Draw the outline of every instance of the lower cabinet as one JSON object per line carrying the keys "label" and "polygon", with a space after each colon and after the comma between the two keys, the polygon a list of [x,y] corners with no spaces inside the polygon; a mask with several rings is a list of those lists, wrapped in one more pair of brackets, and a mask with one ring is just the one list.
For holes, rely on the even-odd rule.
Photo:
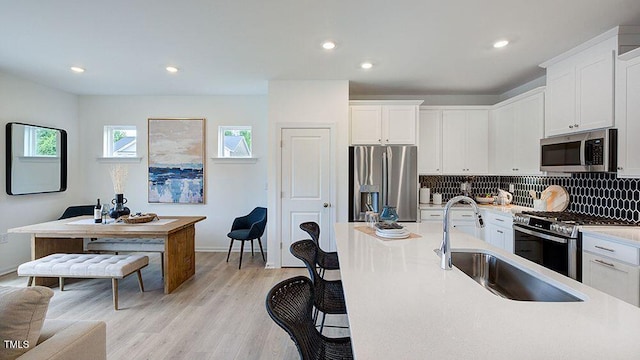
{"label": "lower cabinet", "polygon": [[585,234],[583,237],[583,257],[582,261],[583,279],[583,283],[636,306],[640,306],[640,269],[638,255],[639,249],[613,241]]}
{"label": "lower cabinet", "polygon": [[[468,208],[452,208],[449,219],[450,223],[450,227],[458,230],[481,239],[483,234],[477,226],[474,210]],[[442,224],[444,217],[444,209],[440,207],[433,207],[435,208],[420,209],[421,219],[422,222],[437,222]]]}
{"label": "lower cabinet", "polygon": [[483,211],[483,218],[485,223],[484,236],[485,241],[492,245],[512,253],[514,252],[514,239],[512,226],[513,220],[513,216],[510,214],[503,215],[487,211]]}

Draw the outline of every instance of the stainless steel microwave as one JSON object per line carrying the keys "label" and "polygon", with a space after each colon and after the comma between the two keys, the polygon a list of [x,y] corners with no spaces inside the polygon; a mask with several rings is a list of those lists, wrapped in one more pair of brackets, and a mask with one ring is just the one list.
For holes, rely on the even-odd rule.
{"label": "stainless steel microwave", "polygon": [[617,129],[606,129],[577,134],[559,136],[542,139],[540,140],[541,154],[541,161],[540,170],[550,172],[617,172]]}

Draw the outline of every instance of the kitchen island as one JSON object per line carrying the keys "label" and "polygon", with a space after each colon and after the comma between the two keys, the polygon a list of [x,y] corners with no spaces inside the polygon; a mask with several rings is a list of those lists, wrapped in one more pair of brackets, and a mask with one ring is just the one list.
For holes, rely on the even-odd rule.
{"label": "kitchen island", "polygon": [[354,354],[359,359],[592,359],[640,359],[640,309],[524,259],[492,246],[471,236],[454,230],[451,234],[451,249],[481,249],[499,256],[583,300],[579,302],[528,302],[505,299],[491,293],[458,269],[447,271],[440,269],[440,260],[434,249],[439,248],[442,236],[442,225],[431,223],[405,223],[406,228],[421,237],[402,240],[384,240],[357,230],[364,223],[340,223],[335,225],[335,232]]}

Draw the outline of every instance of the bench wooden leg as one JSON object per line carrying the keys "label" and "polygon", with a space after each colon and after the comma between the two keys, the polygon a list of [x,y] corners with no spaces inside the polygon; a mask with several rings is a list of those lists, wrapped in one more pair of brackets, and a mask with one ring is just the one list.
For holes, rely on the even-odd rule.
{"label": "bench wooden leg", "polygon": [[112,285],[113,299],[114,309],[117,310],[118,310],[118,279],[114,278],[112,278]]}
{"label": "bench wooden leg", "polygon": [[64,279],[63,277],[59,277],[59,285],[60,291],[63,291],[64,289]]}
{"label": "bench wooden leg", "polygon": [[164,252],[162,252],[160,253],[161,257],[160,256],[161,264],[161,269],[162,277],[164,278],[165,273],[164,270]]}
{"label": "bench wooden leg", "polygon": [[144,287],[143,283],[140,269],[138,269],[137,272],[138,281],[140,290],[142,292],[144,292]]}

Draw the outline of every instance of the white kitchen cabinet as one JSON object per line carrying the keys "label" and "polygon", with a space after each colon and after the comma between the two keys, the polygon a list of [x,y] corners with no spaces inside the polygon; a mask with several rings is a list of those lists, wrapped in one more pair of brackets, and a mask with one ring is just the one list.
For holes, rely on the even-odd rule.
{"label": "white kitchen cabinet", "polygon": [[[474,211],[470,208],[464,207],[454,207],[450,209],[449,221],[451,229],[456,229],[477,238],[482,238],[482,234],[480,230],[477,226],[476,216]],[[420,209],[421,219],[422,222],[430,222],[443,224],[444,216],[444,207],[430,207],[426,208]]]}
{"label": "white kitchen cabinet", "polygon": [[442,116],[442,164],[443,174],[475,175],[488,173],[488,110],[482,109],[470,109],[468,110],[444,110]]}
{"label": "white kitchen cabinet", "polygon": [[499,214],[489,211],[483,211],[483,217],[485,224],[485,233],[484,237],[485,241],[492,245],[512,253],[514,252],[514,238],[512,226],[513,222],[513,216],[510,214]]}
{"label": "white kitchen cabinet", "polygon": [[[623,61],[619,61],[616,76],[616,122],[618,129],[618,176],[623,177],[640,177],[640,141],[637,140],[640,133],[640,55],[629,60]],[[632,52],[640,54],[640,48]]]}
{"label": "white kitchen cabinet", "polygon": [[604,236],[601,237],[583,234],[583,257],[582,261],[583,283],[636,306],[640,306],[640,266],[638,254],[640,249],[617,242]]}
{"label": "white kitchen cabinet", "polygon": [[351,145],[371,145],[375,144],[388,145],[394,144],[413,145],[416,143],[416,128],[418,117],[418,106],[423,101],[404,101],[400,102],[396,101],[350,101],[350,119]]}
{"label": "white kitchen cabinet", "polygon": [[421,109],[419,113],[419,127],[418,154],[418,174],[442,174],[442,110],[431,110]]}
{"label": "white kitchen cabinet", "polygon": [[538,88],[496,105],[490,114],[489,129],[489,170],[491,174],[506,175],[540,175],[540,140],[543,136],[544,116],[544,88]]}
{"label": "white kitchen cabinet", "polygon": [[619,36],[619,34],[637,34],[639,28],[620,26],[609,31],[540,65],[547,69],[547,77],[545,103],[545,128],[544,133],[546,137],[614,126],[614,86],[616,57],[620,49],[625,49],[638,45],[639,36]]}
{"label": "white kitchen cabinet", "polygon": [[443,219],[443,208],[441,207],[436,207],[432,208],[420,209],[421,221],[424,222],[438,222],[442,223]]}

